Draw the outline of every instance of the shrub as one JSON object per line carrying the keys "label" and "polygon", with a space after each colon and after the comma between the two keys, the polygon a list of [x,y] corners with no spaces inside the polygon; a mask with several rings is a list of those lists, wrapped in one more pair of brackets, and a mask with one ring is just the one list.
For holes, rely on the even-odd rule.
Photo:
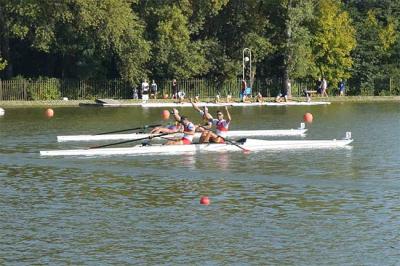
{"label": "shrub", "polygon": [[29,82],[29,84],[27,88],[28,98],[31,100],[53,100],[60,99],[61,95],[60,88],[60,82],[58,79],[54,78],[42,77],[40,77],[34,81]]}

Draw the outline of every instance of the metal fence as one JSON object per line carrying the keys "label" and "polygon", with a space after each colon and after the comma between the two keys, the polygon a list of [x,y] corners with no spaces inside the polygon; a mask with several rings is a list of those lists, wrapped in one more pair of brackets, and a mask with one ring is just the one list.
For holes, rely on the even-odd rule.
{"label": "metal fence", "polygon": [[[40,78],[36,80],[25,79],[5,80],[0,80],[0,100],[12,101],[45,100],[57,100],[66,97],[71,100],[87,100],[100,98],[121,99],[132,99],[134,87],[122,80],[78,80],[47,78]],[[239,97],[241,86],[241,79],[221,82],[208,79],[188,79],[186,80],[178,80],[178,89],[186,93],[186,97],[193,97],[198,96],[202,98],[214,98],[217,94],[223,97],[229,94],[233,97]],[[255,95],[259,92],[266,97],[275,97],[279,92],[282,85],[282,80],[276,79],[266,79],[262,80],[255,80],[252,86],[252,94]],[[400,95],[400,79],[387,78],[376,82],[375,88],[369,92],[372,95]],[[315,89],[315,82],[304,82],[296,81],[292,83],[292,96],[302,96],[304,90]],[[158,96],[160,97],[172,94],[172,80],[161,80],[156,82],[158,86]],[[336,86],[329,86],[329,92],[332,96],[336,94]],[[140,85],[136,89],[141,90]]]}
{"label": "metal fence", "polygon": [[[67,79],[63,80],[52,78],[45,78],[36,80],[25,79],[5,80],[0,80],[0,100],[14,101],[45,100],[56,100],[66,97],[71,100],[82,100],[102,98],[123,99],[132,99],[134,87],[122,80],[71,80]],[[237,80],[220,82],[207,79],[187,79],[187,80],[177,80],[179,90],[185,92],[186,97],[193,97],[198,96],[202,98],[215,97],[217,94],[221,96],[232,95],[232,97],[238,97],[240,92],[241,84],[241,80]],[[275,84],[272,80],[255,80],[252,87],[252,94],[259,92],[266,96],[275,95],[279,89],[279,85]],[[172,80],[161,80],[156,82],[158,86],[158,94],[160,98],[165,95],[172,96]],[[140,85],[135,89],[141,90]]]}
{"label": "metal fence", "polygon": [[24,79],[10,80],[0,80],[0,100],[6,100],[10,101],[17,100],[54,100],[66,97],[72,100],[77,100],[103,98],[109,98],[124,99],[131,98],[132,94],[132,89],[127,82],[120,80],[106,80],[102,81],[80,80],[62,80],[51,78],[47,79],[33,80]]}

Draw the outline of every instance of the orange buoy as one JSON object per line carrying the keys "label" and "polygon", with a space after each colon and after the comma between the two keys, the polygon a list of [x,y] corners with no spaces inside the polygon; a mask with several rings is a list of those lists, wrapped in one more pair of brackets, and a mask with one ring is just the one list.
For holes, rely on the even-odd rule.
{"label": "orange buoy", "polygon": [[306,113],[305,115],[304,113],[303,120],[308,123],[312,123],[313,119],[313,115],[310,113]]}
{"label": "orange buoy", "polygon": [[162,119],[167,120],[168,120],[170,116],[170,112],[167,110],[163,110],[162,113]]}
{"label": "orange buoy", "polygon": [[47,109],[46,109],[45,113],[46,117],[50,118],[54,116],[54,112],[53,109],[49,108]]}
{"label": "orange buoy", "polygon": [[205,205],[209,205],[210,203],[210,199],[208,197],[204,196],[205,197],[201,197],[200,202],[200,204]]}

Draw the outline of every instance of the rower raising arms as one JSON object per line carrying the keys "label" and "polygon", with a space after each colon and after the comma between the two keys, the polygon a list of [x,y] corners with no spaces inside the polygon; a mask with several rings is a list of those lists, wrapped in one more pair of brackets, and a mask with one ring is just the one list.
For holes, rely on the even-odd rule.
{"label": "rower raising arms", "polygon": [[216,133],[215,133],[211,131],[204,131],[201,137],[201,142],[205,143],[209,142],[220,143],[224,143],[224,139],[226,138],[226,132],[228,131],[231,120],[231,117],[227,107],[225,106],[226,113],[227,115],[227,119],[224,119],[224,115],[221,111],[217,111],[217,119],[215,119],[211,117],[210,122],[211,120],[212,124],[216,126]]}
{"label": "rower raising arms", "polygon": [[187,117],[181,116],[179,114],[178,110],[174,108],[173,111],[173,115],[176,121],[180,122],[181,123],[183,127],[180,128],[179,132],[183,132],[184,135],[181,139],[168,141],[165,145],[183,145],[192,144],[193,139],[195,132],[195,127],[193,123],[189,121]]}
{"label": "rower raising arms", "polygon": [[212,122],[209,120],[213,118],[212,117],[208,112],[208,110],[206,106],[204,106],[204,111],[199,108],[193,101],[191,97],[190,100],[191,103],[193,108],[197,111],[198,111],[202,118],[203,122],[204,123],[196,125],[196,132],[203,132],[208,129],[211,129],[212,125]]}

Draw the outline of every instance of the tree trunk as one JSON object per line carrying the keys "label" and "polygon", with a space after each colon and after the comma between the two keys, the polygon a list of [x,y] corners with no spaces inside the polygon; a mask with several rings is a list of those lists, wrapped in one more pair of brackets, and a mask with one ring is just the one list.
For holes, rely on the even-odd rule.
{"label": "tree trunk", "polygon": [[290,99],[292,96],[291,89],[291,85],[290,81],[289,74],[288,66],[286,65],[285,65],[283,81],[283,85],[282,83],[284,94],[287,95]]}
{"label": "tree trunk", "polygon": [[290,72],[290,70],[292,62],[292,58],[291,53],[292,53],[291,48],[291,32],[292,30],[290,21],[290,13],[289,11],[291,7],[291,0],[289,0],[288,3],[287,7],[287,11],[288,15],[285,23],[286,25],[286,50],[284,56],[284,63],[283,84],[283,88],[284,94],[288,96],[289,98],[292,96],[291,93]]}

